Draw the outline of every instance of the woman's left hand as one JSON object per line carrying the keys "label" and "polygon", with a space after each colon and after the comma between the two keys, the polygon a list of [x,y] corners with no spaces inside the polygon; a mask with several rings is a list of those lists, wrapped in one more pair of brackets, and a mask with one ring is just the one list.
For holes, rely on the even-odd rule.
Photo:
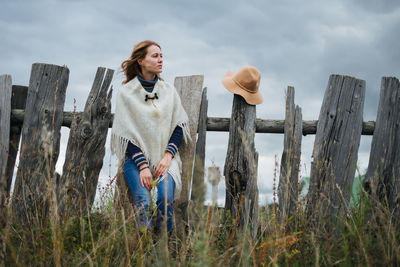
{"label": "woman's left hand", "polygon": [[169,169],[172,160],[172,156],[171,153],[167,152],[166,152],[164,156],[158,164],[154,173],[154,177],[157,178],[165,174],[166,174]]}

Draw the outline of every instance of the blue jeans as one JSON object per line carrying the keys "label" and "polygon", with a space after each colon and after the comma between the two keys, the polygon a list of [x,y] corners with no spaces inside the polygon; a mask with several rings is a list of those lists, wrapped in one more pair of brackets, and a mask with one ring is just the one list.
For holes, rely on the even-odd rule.
{"label": "blue jeans", "polygon": [[[139,226],[148,228],[153,227],[152,216],[150,209],[151,199],[150,192],[140,184],[139,171],[133,160],[127,159],[124,165],[124,175],[132,196],[134,204],[139,212]],[[173,207],[175,188],[175,183],[171,175],[168,172],[168,176],[158,184],[157,188],[158,192],[157,199],[157,213],[156,228],[160,230],[165,214],[165,205],[167,208],[167,231],[171,231],[173,227]],[[168,203],[164,203],[166,199]]]}

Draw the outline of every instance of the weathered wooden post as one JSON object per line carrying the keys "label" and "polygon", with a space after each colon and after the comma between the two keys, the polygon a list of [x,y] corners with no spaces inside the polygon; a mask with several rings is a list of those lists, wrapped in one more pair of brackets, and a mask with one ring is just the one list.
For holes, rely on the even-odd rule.
{"label": "weathered wooden post", "polygon": [[[11,122],[9,149],[7,164],[6,174],[7,180],[7,187],[6,191],[9,197],[11,188],[12,180],[14,172],[15,164],[19,146],[22,128],[22,123],[18,124]],[[12,88],[11,105],[11,109],[13,110],[17,109],[21,110],[25,109],[28,87],[26,86],[13,85]],[[11,120],[13,119],[13,115],[11,115]]]}
{"label": "weathered wooden post", "polygon": [[207,92],[207,88],[204,88],[203,90],[200,108],[199,120],[198,125],[198,136],[196,144],[195,163],[194,161],[193,179],[191,196],[191,200],[196,203],[196,207],[201,207],[204,205],[205,195],[204,173],[205,163],[205,154],[207,122],[207,111],[208,107]]}
{"label": "weathered wooden post", "polygon": [[302,130],[302,118],[301,109],[299,106],[295,106],[294,101],[294,88],[289,86],[286,93],[286,107],[284,133],[284,150],[282,155],[278,190],[279,206],[279,222],[286,225],[287,221],[296,214],[298,195],[298,181],[300,161],[301,152]]}
{"label": "weathered wooden post", "polygon": [[0,144],[0,262],[4,263],[5,253],[5,241],[6,227],[8,218],[8,214],[7,210],[6,203],[8,197],[7,188],[7,180],[6,171],[9,147],[10,127],[11,102],[12,84],[12,79],[10,75],[1,75],[0,78]]}
{"label": "weathered wooden post", "polygon": [[[331,75],[325,93],[318,121],[313,153],[313,161],[311,171],[310,184],[306,212],[311,223],[319,223],[326,219],[335,221],[335,217],[342,215],[346,212],[345,208],[349,203],[351,191],[355,173],[362,127],[363,110],[365,94],[365,81],[346,76],[336,75]],[[330,230],[330,225],[326,225],[326,230]]]}
{"label": "weathered wooden post", "polygon": [[96,75],[92,87],[85,106],[84,112],[76,116],[72,122],[66,153],[62,176],[58,182],[58,191],[59,213],[62,219],[71,215],[85,215],[90,212],[95,196],[100,171],[103,165],[103,158],[105,154],[105,144],[111,117],[111,103],[112,89],[109,90],[114,71],[109,69],[106,74],[106,68],[98,67]]}
{"label": "weathered wooden post", "polygon": [[200,107],[204,76],[202,75],[192,75],[194,76],[176,77],[174,84],[181,98],[182,104],[189,118],[191,138],[193,140],[188,145],[183,141],[179,149],[179,153],[182,160],[182,190],[180,198],[177,199],[175,207],[176,229],[180,237],[184,237],[189,221],[187,209],[189,204],[190,190],[192,184],[193,164],[195,153],[195,143],[197,132]]}
{"label": "weathered wooden post", "polygon": [[256,115],[256,106],[247,104],[242,96],[235,94],[234,97],[229,132],[229,137],[227,153],[224,169],[224,173],[226,185],[226,192],[225,211],[230,213],[233,218],[239,218],[239,227],[243,228],[249,224],[252,226],[253,234],[257,231],[258,223],[258,197],[257,180],[258,154],[256,153],[254,141],[256,127],[255,123]]}
{"label": "weathered wooden post", "polygon": [[8,157],[9,151],[10,129],[11,100],[12,92],[12,79],[10,75],[1,75],[0,78],[0,136],[0,209],[1,213],[0,217],[0,221],[4,218],[3,213],[5,210],[5,206],[6,200],[8,196],[7,189],[7,178],[6,174]]}
{"label": "weathered wooden post", "polygon": [[380,99],[379,103],[375,129],[372,141],[368,168],[364,182],[364,188],[369,192],[385,207],[388,208],[394,222],[400,222],[400,84],[398,79],[394,77],[383,77],[381,83]]}
{"label": "weathered wooden post", "polygon": [[59,153],[60,131],[63,118],[63,110],[65,99],[65,95],[69,76],[69,72],[68,68],[54,65],[34,63],[32,68],[28,91],[24,120],[22,130],[22,136],[19,169],[16,177],[12,203],[12,207],[15,214],[20,223],[34,224],[40,226],[44,225],[48,217],[49,205],[54,205],[56,181],[55,166]]}

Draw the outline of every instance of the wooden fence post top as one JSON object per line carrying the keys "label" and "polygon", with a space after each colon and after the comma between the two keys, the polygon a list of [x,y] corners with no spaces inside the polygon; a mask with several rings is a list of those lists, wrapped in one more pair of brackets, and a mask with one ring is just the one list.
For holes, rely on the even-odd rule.
{"label": "wooden fence post top", "polygon": [[198,121],[202,90],[203,86],[204,76],[202,75],[192,75],[190,76],[178,76],[175,78],[174,85],[178,92],[181,97],[182,104],[189,117],[190,123],[190,129],[192,133],[197,133]]}

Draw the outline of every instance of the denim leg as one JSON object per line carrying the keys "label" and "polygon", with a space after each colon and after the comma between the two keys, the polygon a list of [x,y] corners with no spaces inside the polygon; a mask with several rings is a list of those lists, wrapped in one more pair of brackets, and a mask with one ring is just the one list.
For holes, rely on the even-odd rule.
{"label": "denim leg", "polygon": [[127,159],[124,165],[124,176],[130,190],[134,204],[138,210],[140,219],[139,224],[140,228],[144,227],[149,228],[152,226],[152,222],[149,209],[151,200],[150,193],[146,188],[141,185],[139,175],[139,171],[136,165],[133,160]]}
{"label": "denim leg", "polygon": [[165,179],[161,181],[157,187],[158,192],[157,201],[158,216],[157,217],[157,223],[156,228],[161,229],[162,224],[165,213],[165,200],[167,200],[167,231],[171,231],[173,226],[173,216],[174,214],[173,207],[175,188],[175,183],[171,175],[168,172],[168,176]]}

